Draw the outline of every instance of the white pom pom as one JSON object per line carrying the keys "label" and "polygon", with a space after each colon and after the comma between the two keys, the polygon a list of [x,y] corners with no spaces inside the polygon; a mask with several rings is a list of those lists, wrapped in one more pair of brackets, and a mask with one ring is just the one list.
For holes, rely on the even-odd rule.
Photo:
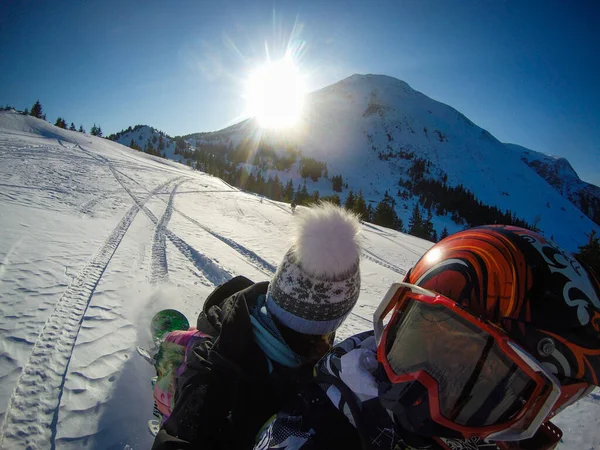
{"label": "white pom pom", "polygon": [[358,240],[358,234],[360,230],[360,221],[356,215],[330,203],[323,203],[303,210],[299,218],[294,249],[303,270],[313,275],[337,276],[351,269],[359,257],[360,251]]}

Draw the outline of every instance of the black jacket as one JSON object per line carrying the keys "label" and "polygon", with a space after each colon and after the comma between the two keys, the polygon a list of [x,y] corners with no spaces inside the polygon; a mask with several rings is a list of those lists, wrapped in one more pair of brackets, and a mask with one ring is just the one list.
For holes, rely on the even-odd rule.
{"label": "black jacket", "polygon": [[311,377],[311,366],[294,370],[275,364],[271,374],[266,357],[254,341],[248,308],[256,302],[259,296],[266,294],[268,282],[254,283],[242,277],[237,277],[218,287],[207,299],[203,310],[198,319],[198,329],[215,337],[198,340],[188,352],[186,366],[178,381],[173,412],[157,435],[152,449],[239,449],[252,448],[257,434],[264,423],[278,411],[303,381]]}

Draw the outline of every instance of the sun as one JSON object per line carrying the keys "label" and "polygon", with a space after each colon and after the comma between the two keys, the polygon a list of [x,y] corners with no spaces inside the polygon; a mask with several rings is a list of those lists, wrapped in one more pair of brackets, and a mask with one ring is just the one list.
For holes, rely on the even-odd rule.
{"label": "sun", "polygon": [[246,94],[248,114],[256,118],[262,127],[278,129],[292,126],[297,123],[301,115],[306,92],[304,80],[291,58],[287,57],[281,60],[270,62],[252,72],[249,77],[246,88]]}

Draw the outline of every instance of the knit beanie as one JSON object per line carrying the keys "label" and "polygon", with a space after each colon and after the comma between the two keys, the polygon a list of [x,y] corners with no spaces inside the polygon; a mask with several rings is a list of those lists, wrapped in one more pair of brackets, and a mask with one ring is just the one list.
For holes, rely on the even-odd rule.
{"label": "knit beanie", "polygon": [[304,210],[298,214],[298,224],[294,243],[285,255],[269,285],[266,304],[268,311],[284,326],[303,334],[324,335],[335,331],[349,314],[358,299],[360,288],[359,258],[360,252],[357,236],[360,229],[360,223],[357,216],[327,202]]}

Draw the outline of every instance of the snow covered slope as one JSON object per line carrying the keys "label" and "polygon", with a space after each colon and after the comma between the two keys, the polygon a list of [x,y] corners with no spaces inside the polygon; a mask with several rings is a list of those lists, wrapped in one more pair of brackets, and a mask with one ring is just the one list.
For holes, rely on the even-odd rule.
{"label": "snow covered slope", "polygon": [[585,214],[597,223],[595,224],[600,224],[600,187],[594,185],[581,180],[570,164],[565,158],[552,156],[537,152],[515,144],[504,144],[519,156],[523,162],[532,168],[562,195],[567,198]]}
{"label": "snow covered slope", "polygon": [[[572,251],[587,241],[586,234],[595,229],[600,232],[600,227],[523,162],[520,153],[500,142],[485,130],[477,126],[459,112],[416,91],[403,81],[383,75],[354,75],[309,95],[301,124],[292,131],[280,132],[260,131],[253,121],[246,121],[218,132],[194,134],[186,137],[191,143],[220,143],[234,146],[249,137],[282,149],[290,145],[296,146],[306,156],[325,161],[330,175],[342,174],[345,182],[355,191],[362,190],[367,200],[380,201],[386,190],[396,195],[399,179],[408,180],[408,172],[416,158],[423,158],[431,163],[429,177],[438,180],[446,179],[449,186],[463,185],[485,204],[511,210],[531,224],[535,224],[548,236]],[[403,202],[397,199],[397,212],[406,224],[415,198]],[[452,223],[448,217],[438,217],[435,221],[438,233],[445,224],[450,231],[457,231],[463,225]],[[309,192],[329,183],[314,184],[308,180]],[[323,196],[332,193],[318,189]]]}
{"label": "snow covered slope", "polygon": [[[182,310],[192,322],[213,287],[239,273],[258,281],[269,279],[287,249],[292,217],[289,207],[239,191],[221,181],[180,164],[132,150],[108,140],[60,129],[35,118],[0,112],[0,411],[5,434],[0,448],[122,449],[127,444],[135,448],[150,448],[151,438],[146,427],[152,411],[150,378],[154,371],[135,351],[136,345],[149,346],[148,323],[153,313],[167,306]],[[432,243],[365,223],[362,235],[366,246],[362,263],[363,282],[360,302],[340,331],[340,338],[370,328],[369,318],[390,283],[398,280]]]}
{"label": "snow covered slope", "polygon": [[[293,220],[289,206],[244,193],[215,178],[162,158],[150,156],[105,139],[60,129],[41,120],[12,113],[0,113],[0,382],[0,419],[3,435],[0,448],[75,449],[148,449],[152,441],[146,423],[153,416],[150,378],[155,370],[135,352],[136,345],[149,346],[148,322],[155,312],[166,307],[178,308],[193,322],[207,295],[218,284],[240,273],[257,281],[269,279],[286,250]],[[361,231],[364,247],[361,264],[362,284],[359,302],[338,333],[340,339],[371,327],[369,319],[391,282],[401,280],[406,272],[432,244],[426,241],[366,223]],[[600,422],[600,397],[597,391],[556,420],[566,433],[564,449],[596,448],[600,443],[597,432]]]}

